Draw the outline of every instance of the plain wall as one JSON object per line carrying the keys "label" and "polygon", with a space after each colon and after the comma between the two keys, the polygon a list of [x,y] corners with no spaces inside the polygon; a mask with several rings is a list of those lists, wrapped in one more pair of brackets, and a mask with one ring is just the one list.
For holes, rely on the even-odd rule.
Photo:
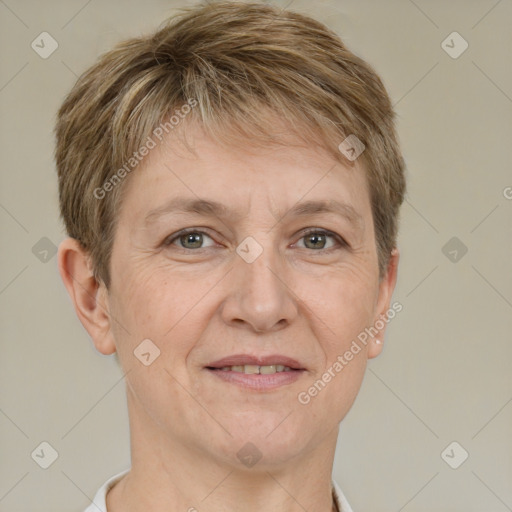
{"label": "plain wall", "polygon": [[[397,108],[399,134],[407,163],[408,193],[401,216],[399,278],[394,297],[404,308],[389,325],[383,354],[369,363],[360,394],[341,427],[333,473],[355,511],[404,512],[500,512],[512,509],[512,177],[510,151],[512,136],[512,2],[491,0],[439,1],[375,0],[317,1],[295,0],[289,8],[312,15],[339,33],[348,47],[378,70]],[[106,479],[129,466],[129,434],[123,375],[113,356],[101,356],[80,324],[58,274],[56,258],[51,251],[65,236],[58,214],[53,128],[57,109],[79,75],[118,40],[151,31],[178,6],[187,5],[183,0],[107,1],[0,1],[0,126],[1,160],[0,217],[2,246],[0,273],[1,353],[0,358],[0,512],[63,512],[83,510]],[[30,455],[45,440],[59,453],[56,462],[44,471]],[[58,42],[58,50],[44,60],[30,46],[43,30]],[[458,469],[452,469],[440,455],[455,440],[470,456]],[[441,44],[455,30],[469,43],[466,52],[453,59]],[[451,38],[452,53],[461,47],[461,40]],[[458,446],[453,453],[452,459],[461,456]]]}

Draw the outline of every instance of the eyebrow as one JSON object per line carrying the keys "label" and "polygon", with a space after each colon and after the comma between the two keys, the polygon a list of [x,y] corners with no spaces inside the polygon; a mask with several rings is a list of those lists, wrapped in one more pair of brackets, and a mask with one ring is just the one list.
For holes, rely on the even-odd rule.
{"label": "eyebrow", "polygon": [[[219,202],[202,199],[191,199],[180,197],[171,200],[159,207],[150,211],[145,218],[144,223],[147,225],[155,221],[162,216],[173,213],[194,213],[205,216],[234,219],[238,219],[244,216],[244,214],[235,212]],[[276,216],[281,219],[287,216],[297,217],[327,213],[332,213],[343,217],[357,227],[364,227],[363,217],[357,212],[353,206],[336,200],[314,200],[297,203],[283,215]]]}
{"label": "eyebrow", "polygon": [[364,226],[364,221],[362,215],[356,211],[354,207],[349,204],[341,202],[337,200],[317,200],[298,203],[288,211],[285,215],[298,216],[302,216],[326,213],[331,213],[336,214],[347,219],[350,223],[360,227]]}

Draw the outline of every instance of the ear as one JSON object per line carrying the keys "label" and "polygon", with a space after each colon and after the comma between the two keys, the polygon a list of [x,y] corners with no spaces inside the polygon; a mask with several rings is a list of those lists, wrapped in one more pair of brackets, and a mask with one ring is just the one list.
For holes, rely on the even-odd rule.
{"label": "ear", "polygon": [[85,251],[77,240],[72,238],[68,238],[61,242],[58,251],[58,265],[60,274],[66,288],[73,302],[78,318],[91,337],[97,350],[101,353],[107,355],[114,353],[116,349],[111,329],[111,321],[109,311],[108,292],[104,284],[97,281],[94,276],[89,253]]}
{"label": "ear", "polygon": [[[397,277],[397,272],[400,254],[398,249],[394,248],[391,253],[385,275],[381,279],[379,285],[379,290],[377,302],[376,313],[372,327],[372,333],[377,330],[377,334],[372,337],[368,350],[368,359],[378,356],[381,352],[383,347],[384,337],[387,325],[390,320],[391,316],[387,314],[390,309],[392,295],[395,288]],[[397,312],[402,309],[400,304],[400,309],[392,310]]]}

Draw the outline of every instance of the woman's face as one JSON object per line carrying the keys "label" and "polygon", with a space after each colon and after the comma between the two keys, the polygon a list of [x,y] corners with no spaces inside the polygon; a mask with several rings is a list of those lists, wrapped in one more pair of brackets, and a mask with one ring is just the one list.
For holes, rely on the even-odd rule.
{"label": "woman's face", "polygon": [[[337,433],[338,424],[349,410],[360,387],[368,357],[375,357],[382,348],[371,338],[338,372],[332,369],[364,329],[371,326],[388,308],[394,284],[394,269],[380,282],[368,187],[361,167],[347,168],[313,148],[279,146],[247,153],[244,147],[228,150],[216,145],[197,128],[189,127],[188,136],[198,156],[184,150],[171,150],[172,138],[155,148],[128,180],[113,247],[108,308],[113,319],[109,333],[112,350],[117,349],[128,383],[130,407],[139,425],[158,427],[170,441],[212,458],[235,464],[244,463],[243,454],[260,458],[259,464],[275,465],[309,452]],[[331,377],[316,393],[307,391],[331,367]],[[294,366],[291,372],[265,373],[282,370],[281,366]],[[194,210],[186,207],[201,200]],[[333,210],[319,208],[320,201]],[[205,203],[221,205],[217,210]]]}

